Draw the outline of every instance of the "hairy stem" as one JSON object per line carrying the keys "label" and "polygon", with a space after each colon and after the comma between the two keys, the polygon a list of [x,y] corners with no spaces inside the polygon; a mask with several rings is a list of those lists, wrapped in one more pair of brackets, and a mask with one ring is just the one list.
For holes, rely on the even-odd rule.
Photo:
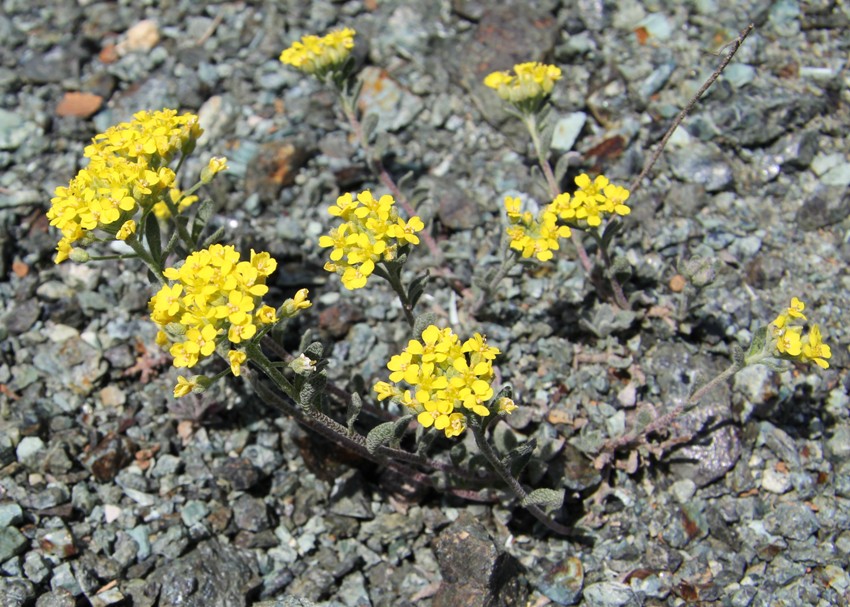
{"label": "hairy stem", "polygon": [[[382,184],[389,190],[398,204],[405,212],[409,218],[415,216],[416,212],[412,205],[385,168],[380,158],[375,154],[366,134],[358,117],[357,112],[352,101],[344,92],[340,94],[343,111],[367,159],[369,166],[374,170]],[[436,265],[441,265],[443,258],[443,254],[431,235],[427,230],[423,230],[420,235],[429,250]]]}
{"label": "hairy stem", "polygon": [[[519,482],[510,472],[500,460],[488,442],[483,428],[472,424],[470,427],[479,450],[484,455],[491,467],[517,498],[522,501],[529,495]],[[557,534],[570,537],[576,535],[574,530],[558,523],[551,518],[537,505],[533,504],[525,506],[529,512],[549,529]]]}
{"label": "hairy stem", "polygon": [[623,447],[645,442],[647,436],[654,433],[668,429],[673,422],[681,415],[695,406],[709,392],[718,385],[726,381],[743,367],[737,363],[734,363],[697,390],[683,403],[679,404],[641,429],[633,431],[620,437],[607,441],[602,450],[603,453],[612,453]]}

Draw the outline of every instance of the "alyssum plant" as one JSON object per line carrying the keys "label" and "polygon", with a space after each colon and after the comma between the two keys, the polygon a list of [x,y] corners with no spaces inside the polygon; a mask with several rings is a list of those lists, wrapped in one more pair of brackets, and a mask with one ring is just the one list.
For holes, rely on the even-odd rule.
{"label": "alyssum plant", "polygon": [[[532,439],[502,453],[492,442],[493,427],[518,408],[509,385],[499,385],[495,368],[501,350],[478,333],[462,337],[449,327],[439,327],[431,315],[415,315],[415,309],[430,280],[427,272],[404,283],[405,261],[424,242],[437,266],[442,262],[440,251],[369,143],[374,124],[361,124],[356,107],[359,89],[351,56],[355,32],[347,27],[323,37],[307,36],[281,53],[281,61],[321,80],[338,92],[342,110],[373,168],[390,193],[375,195],[369,190],[341,195],[327,211],[339,221],[318,243],[331,251],[324,269],[340,275],[344,289],[364,289],[373,275],[387,282],[399,300],[411,333],[405,347],[387,362],[388,376],[372,388],[383,408],[329,385],[321,343],[305,341],[297,355],[289,354],[275,337],[285,322],[312,305],[303,289],[276,307],[265,301],[268,280],[278,265],[267,252],[240,253],[231,245],[219,243],[224,233],[206,234],[213,203],[198,204],[197,190],[227,168],[226,159],[215,156],[203,170],[197,183],[185,192],[176,187],[176,177],[202,132],[196,116],[169,109],[141,113],[97,136],[84,152],[90,163],[65,187],[58,187],[47,217],[61,232],[55,263],[137,258],[143,262],[160,289],[150,298],[150,317],[159,327],[156,342],[171,353],[174,366],[183,370],[174,389],[175,398],[201,392],[226,375],[246,375],[264,400],[285,410],[298,421],[347,448],[420,481],[469,497],[500,482],[539,520],[555,533],[572,536],[575,532],[546,513],[561,506],[564,490],[525,487],[520,474],[538,447]],[[524,62],[509,72],[494,72],[484,80],[527,127],[552,200],[536,214],[525,210],[519,198],[504,198],[507,223],[502,266],[479,280],[467,304],[473,314],[485,306],[500,282],[517,263],[546,263],[560,248],[560,240],[571,237],[584,268],[590,273],[596,263],[584,252],[579,233],[594,238],[614,302],[625,308],[629,305],[608,252],[622,216],[629,215],[630,190],[599,176],[580,175],[571,194],[559,190],[566,166],[549,167],[545,123],[549,95],[563,75],[556,66]],[[749,365],[791,361],[827,367],[831,353],[815,324],[804,334],[805,304],[796,298],[770,323],[757,331],[747,352],[737,350],[729,368],[693,394],[686,404],[668,413],[670,419],[697,403],[707,390]],[[470,456],[456,443],[447,458],[434,447],[438,435],[453,441],[470,431],[479,454]],[[612,453],[662,429],[661,417],[609,445]],[[120,240],[129,248],[123,254],[96,255],[98,245]],[[359,414],[366,408],[387,421],[363,430]],[[344,416],[331,415],[343,396]]]}

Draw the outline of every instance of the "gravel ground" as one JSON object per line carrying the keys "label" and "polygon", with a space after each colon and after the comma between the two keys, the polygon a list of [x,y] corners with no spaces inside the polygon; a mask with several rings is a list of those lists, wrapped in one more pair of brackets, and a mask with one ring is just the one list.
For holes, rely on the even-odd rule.
{"label": "gravel ground", "polygon": [[[849,5],[827,1],[558,2],[299,2],[233,3],[31,2],[4,0],[0,14],[0,438],[0,606],[263,606],[650,605],[847,605],[850,598],[850,434],[848,360],[850,226]],[[505,194],[548,203],[532,171],[527,140],[481,81],[486,73],[528,60],[553,61],[566,71],[553,96],[554,154],[570,154],[569,175],[602,171],[615,182],[630,183],[666,127],[719,61],[717,51],[751,21],[756,28],[725,73],[677,134],[638,193],[615,253],[629,263],[632,312],[619,312],[596,294],[568,249],[548,264],[512,274],[479,320],[471,318],[446,284],[435,279],[421,307],[465,335],[479,329],[504,352],[497,365],[523,407],[508,420],[517,437],[538,439],[541,463],[528,470],[528,483],[567,489],[562,520],[585,531],[585,543],[552,537],[506,497],[476,504],[433,492],[404,492],[402,483],[365,462],[353,461],[265,405],[240,381],[220,383],[201,397],[170,397],[176,374],[154,345],[154,326],[145,315],[152,290],[138,264],[52,264],[57,235],[44,218],[52,193],[80,168],[83,147],[94,134],[142,109],[176,108],[200,113],[206,134],[185,174],[196,175],[211,155],[225,154],[232,169],[207,190],[238,249],[267,249],[281,262],[269,300],[309,287],[315,304],[296,329],[316,327],[331,350],[331,378],[344,389],[385,376],[384,363],[407,339],[402,316],[383,284],[341,294],[337,278],[325,276],[318,236],[331,225],[324,209],[343,191],[381,190],[339,120],[332,94],[278,62],[278,53],[300,35],[354,26],[365,80],[363,110],[378,115],[393,176],[412,172],[422,211],[455,274],[467,283],[497,263]],[[809,318],[820,323],[833,353],[830,369],[750,367],[671,427],[672,443],[622,452],[609,466],[593,467],[602,442],[683,401],[696,383],[727,366],[733,344],[743,345],[795,295],[807,301]],[[678,261],[698,256],[717,260],[717,280],[696,294],[677,287]],[[429,266],[425,254],[411,260],[414,270]]]}

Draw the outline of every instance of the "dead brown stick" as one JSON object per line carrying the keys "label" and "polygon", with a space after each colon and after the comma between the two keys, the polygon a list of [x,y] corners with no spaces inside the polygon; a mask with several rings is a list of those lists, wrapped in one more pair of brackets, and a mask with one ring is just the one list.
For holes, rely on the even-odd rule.
{"label": "dead brown stick", "polygon": [[721,62],[692,98],[680,112],[666,132],[647,162],[639,175],[634,179],[629,188],[632,196],[659,158],[671,137],[687,115],[691,112],[704,94],[722,73],[735,55],[746,38],[755,27],[752,23],[739,33],[738,37],[726,46],[732,46]]}

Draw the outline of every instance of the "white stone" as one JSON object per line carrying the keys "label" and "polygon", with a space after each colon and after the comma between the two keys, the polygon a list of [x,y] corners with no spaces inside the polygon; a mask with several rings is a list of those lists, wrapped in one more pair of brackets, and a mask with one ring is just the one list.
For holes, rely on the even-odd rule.
{"label": "white stone", "polygon": [[764,472],[761,481],[761,487],[765,490],[777,494],[782,494],[788,492],[792,485],[789,473],[781,472],[772,467],[768,467]]}

